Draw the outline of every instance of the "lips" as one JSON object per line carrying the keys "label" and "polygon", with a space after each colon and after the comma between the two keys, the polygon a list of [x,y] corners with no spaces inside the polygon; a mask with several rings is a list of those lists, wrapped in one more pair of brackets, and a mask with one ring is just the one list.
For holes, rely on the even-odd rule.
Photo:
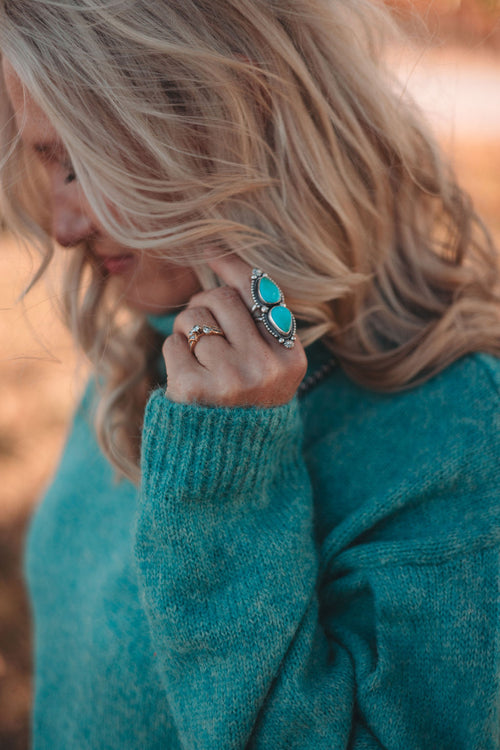
{"label": "lips", "polygon": [[135,263],[136,258],[133,254],[130,253],[126,254],[109,256],[98,256],[101,264],[110,274],[117,275],[124,273],[130,270]]}

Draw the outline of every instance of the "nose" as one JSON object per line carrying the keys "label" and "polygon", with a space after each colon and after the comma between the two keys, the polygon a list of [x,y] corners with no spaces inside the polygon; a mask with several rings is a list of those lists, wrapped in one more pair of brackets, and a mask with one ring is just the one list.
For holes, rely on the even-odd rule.
{"label": "nose", "polygon": [[94,229],[91,216],[83,201],[78,187],[73,183],[66,185],[63,180],[62,184],[52,184],[52,235],[58,244],[67,248],[77,245],[94,233]]}
{"label": "nose", "polygon": [[61,246],[67,248],[77,245],[86,239],[93,233],[91,220],[81,211],[75,210],[63,204],[58,204],[53,206],[52,234],[57,243]]}

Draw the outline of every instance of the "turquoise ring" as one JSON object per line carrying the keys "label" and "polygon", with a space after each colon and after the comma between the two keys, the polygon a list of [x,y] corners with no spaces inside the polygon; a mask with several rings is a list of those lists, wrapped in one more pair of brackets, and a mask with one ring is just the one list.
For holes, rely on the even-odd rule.
{"label": "turquoise ring", "polygon": [[289,349],[293,348],[296,337],[296,320],[292,313],[285,305],[283,293],[276,283],[265,273],[259,269],[253,268],[251,276],[251,293],[253,304],[251,312],[254,319],[263,323],[266,329],[280,344]]}

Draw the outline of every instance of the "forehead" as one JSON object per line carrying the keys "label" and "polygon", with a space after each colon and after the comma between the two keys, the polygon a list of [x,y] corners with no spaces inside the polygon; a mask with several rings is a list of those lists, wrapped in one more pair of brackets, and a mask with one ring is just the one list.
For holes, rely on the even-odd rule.
{"label": "forehead", "polygon": [[55,129],[43,111],[26,89],[20,78],[7,60],[2,58],[2,68],[7,94],[13,108],[18,129],[22,134],[23,141],[27,144],[42,142],[58,143],[59,139]]}

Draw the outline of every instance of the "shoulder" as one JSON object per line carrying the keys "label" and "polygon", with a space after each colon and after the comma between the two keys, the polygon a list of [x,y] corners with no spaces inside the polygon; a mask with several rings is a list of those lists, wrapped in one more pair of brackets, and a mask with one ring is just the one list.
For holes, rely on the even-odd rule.
{"label": "shoulder", "polygon": [[380,393],[363,388],[352,381],[338,368],[303,398],[302,413],[305,426],[306,447],[313,447],[316,442],[335,434],[336,440],[343,435],[347,440],[350,434],[357,444],[367,439],[366,449],[379,450],[372,440],[373,434],[377,434],[377,443],[386,442],[400,446],[408,441],[414,443],[417,438],[426,436],[426,442],[439,443],[444,433],[452,432],[456,438],[465,437],[469,431],[485,430],[488,437],[497,438],[500,414],[500,360],[486,354],[472,354],[457,361],[437,375],[421,385],[397,393]]}
{"label": "shoulder", "polygon": [[312,391],[302,404],[305,429],[305,455],[315,494],[320,538],[348,519],[363,533],[377,524],[376,538],[392,539],[408,535],[434,535],[440,525],[449,528],[451,536],[469,522],[470,533],[482,535],[498,527],[500,466],[500,361],[478,353],[461,359],[422,385],[401,393],[383,394],[371,392],[353,383],[339,370]]}

